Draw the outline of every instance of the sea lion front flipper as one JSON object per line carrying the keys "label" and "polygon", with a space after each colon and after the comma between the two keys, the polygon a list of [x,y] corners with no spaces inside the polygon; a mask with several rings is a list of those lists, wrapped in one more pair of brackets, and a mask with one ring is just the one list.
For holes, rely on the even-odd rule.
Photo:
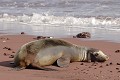
{"label": "sea lion front flipper", "polygon": [[70,58],[68,57],[62,56],[64,57],[60,57],[57,61],[57,65],[60,67],[68,67],[70,62]]}

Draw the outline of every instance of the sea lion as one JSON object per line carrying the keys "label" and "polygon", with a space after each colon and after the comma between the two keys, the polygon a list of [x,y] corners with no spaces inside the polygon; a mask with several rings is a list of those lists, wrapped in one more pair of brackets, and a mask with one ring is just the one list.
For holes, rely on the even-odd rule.
{"label": "sea lion", "polygon": [[81,32],[83,33],[79,33],[75,36],[72,37],[74,38],[91,38],[91,34],[88,32]]}
{"label": "sea lion", "polygon": [[14,58],[14,63],[15,67],[19,68],[20,69],[25,69],[27,66],[32,65],[34,67],[41,68],[41,69],[45,67],[46,66],[51,65],[56,62],[59,67],[66,67],[68,66],[70,62],[81,61],[105,61],[109,59],[110,58],[106,55],[100,50],[92,48],[85,47],[79,46],[63,40],[57,39],[44,39],[40,40],[36,40],[31,42],[29,42],[25,44],[19,49]]}

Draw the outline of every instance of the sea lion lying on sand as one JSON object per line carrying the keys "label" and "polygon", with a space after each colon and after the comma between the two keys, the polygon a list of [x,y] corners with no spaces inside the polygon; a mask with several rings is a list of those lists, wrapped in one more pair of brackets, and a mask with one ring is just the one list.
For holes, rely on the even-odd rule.
{"label": "sea lion lying on sand", "polygon": [[63,40],[55,39],[43,39],[41,40],[36,40],[25,44],[19,49],[14,58],[14,62],[15,66],[16,67],[20,69],[24,69],[28,66],[30,65],[34,67],[41,68],[39,69],[44,69],[45,66],[51,65],[56,62],[59,67],[66,67],[68,66],[70,62],[81,61],[96,61],[101,62],[105,61],[109,59],[110,58],[101,51],[97,49],[85,47],[75,45],[75,44],[70,43]]}

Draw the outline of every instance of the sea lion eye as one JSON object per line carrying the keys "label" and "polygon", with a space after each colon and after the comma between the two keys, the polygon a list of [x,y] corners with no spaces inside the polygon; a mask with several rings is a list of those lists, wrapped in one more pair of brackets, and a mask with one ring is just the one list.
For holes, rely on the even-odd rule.
{"label": "sea lion eye", "polygon": [[98,56],[100,54],[96,53],[95,56]]}

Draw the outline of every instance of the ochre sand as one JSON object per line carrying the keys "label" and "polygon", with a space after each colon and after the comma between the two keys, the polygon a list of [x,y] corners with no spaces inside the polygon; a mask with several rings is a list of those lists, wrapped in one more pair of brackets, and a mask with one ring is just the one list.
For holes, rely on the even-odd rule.
{"label": "ochre sand", "polygon": [[36,36],[32,36],[21,34],[23,35],[8,35],[0,36],[0,80],[120,80],[120,52],[115,52],[116,50],[120,50],[120,43],[116,43],[104,41],[97,41],[83,40],[75,38],[64,38],[64,40],[65,40],[78,45],[90,47],[97,48],[101,50],[111,58],[107,61],[103,63],[97,63],[99,62],[93,63],[94,62],[89,63],[85,62],[76,62],[70,63],[69,67],[65,68],[62,68],[55,66],[52,65],[47,67],[50,68],[58,70],[59,71],[48,71],[32,69],[26,69],[19,71],[13,70],[13,64],[11,64],[9,63],[13,61],[13,58],[9,58],[12,56],[10,55],[14,55],[20,47],[21,46],[26,43],[30,41],[31,41],[35,40]]}

